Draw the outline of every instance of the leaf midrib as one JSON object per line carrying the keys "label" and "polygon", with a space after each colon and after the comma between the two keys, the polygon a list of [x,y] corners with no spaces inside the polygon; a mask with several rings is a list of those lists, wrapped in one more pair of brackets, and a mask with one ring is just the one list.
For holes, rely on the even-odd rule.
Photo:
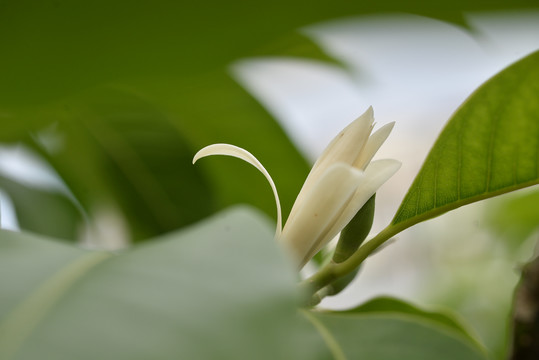
{"label": "leaf midrib", "polygon": [[418,223],[425,221],[443,214],[447,212],[472,203],[508,193],[514,191],[539,184],[539,179],[534,179],[527,182],[507,186],[494,191],[486,191],[480,194],[465,198],[461,198],[457,201],[438,207],[429,210],[413,217],[400,221],[394,222],[399,219],[397,215],[393,221],[389,227],[398,227],[398,231],[395,232],[395,234],[404,230]]}

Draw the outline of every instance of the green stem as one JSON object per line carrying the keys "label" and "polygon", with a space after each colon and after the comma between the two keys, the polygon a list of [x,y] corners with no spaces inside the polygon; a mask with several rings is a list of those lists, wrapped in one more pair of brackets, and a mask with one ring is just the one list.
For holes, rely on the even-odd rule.
{"label": "green stem", "polygon": [[[438,216],[462,206],[526,187],[538,184],[539,180],[533,178],[533,180],[497,190],[483,193],[478,195],[462,199],[428,211],[400,220],[399,211],[390,225],[389,225],[372,239],[360,246],[358,250],[346,260],[340,263],[330,262],[314,275],[300,283],[299,287],[303,294],[311,297],[321,289],[327,286],[337,279],[348,274],[358,267],[370,255],[389,239],[400,232],[414,225]],[[325,294],[323,291],[317,299],[319,301]]]}
{"label": "green stem", "polygon": [[319,271],[309,278],[299,284],[300,288],[312,295],[316,293],[321,289],[330,284],[337,279],[353,271],[371,254],[383,244],[395,235],[411,225],[403,223],[388,226],[373,238],[360,247],[357,251],[346,260],[340,263],[336,263],[332,261],[325,266]]}

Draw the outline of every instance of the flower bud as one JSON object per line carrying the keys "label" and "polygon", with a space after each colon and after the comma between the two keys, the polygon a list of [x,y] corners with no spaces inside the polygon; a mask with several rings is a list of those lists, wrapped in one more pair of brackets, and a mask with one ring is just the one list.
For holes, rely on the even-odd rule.
{"label": "flower bud", "polygon": [[370,198],[356,214],[348,224],[344,228],[341,232],[333,257],[333,261],[336,263],[342,262],[348,259],[352,254],[356,252],[359,247],[364,241],[371,230],[374,217],[375,205],[375,194],[370,197]]}

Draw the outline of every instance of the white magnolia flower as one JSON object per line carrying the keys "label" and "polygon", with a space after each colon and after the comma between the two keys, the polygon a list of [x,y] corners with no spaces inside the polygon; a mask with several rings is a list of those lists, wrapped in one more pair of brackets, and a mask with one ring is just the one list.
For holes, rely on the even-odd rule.
{"label": "white magnolia flower", "polygon": [[371,161],[373,156],[387,138],[393,127],[394,123],[387,124],[371,134],[374,120],[372,106],[367,111],[344,129],[333,139],[313,166],[294,204],[285,226],[281,230],[281,207],[275,184],[267,171],[255,157],[244,149],[228,144],[213,144],[202,149],[194,156],[193,163],[203,157],[211,155],[225,155],[237,157],[255,166],[267,179],[273,191],[277,207],[277,224],[276,237],[292,254],[299,268],[303,267],[314,255],[343,229],[376,191],[385,182],[400,168],[400,162],[390,159]]}

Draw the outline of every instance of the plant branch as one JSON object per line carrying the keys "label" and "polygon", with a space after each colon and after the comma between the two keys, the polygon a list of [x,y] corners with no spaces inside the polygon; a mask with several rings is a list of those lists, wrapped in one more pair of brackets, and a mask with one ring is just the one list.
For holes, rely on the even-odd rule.
{"label": "plant branch", "polygon": [[513,316],[513,337],[511,354],[509,358],[512,360],[531,360],[539,358],[539,256],[525,266],[522,272],[522,279],[515,293]]}

